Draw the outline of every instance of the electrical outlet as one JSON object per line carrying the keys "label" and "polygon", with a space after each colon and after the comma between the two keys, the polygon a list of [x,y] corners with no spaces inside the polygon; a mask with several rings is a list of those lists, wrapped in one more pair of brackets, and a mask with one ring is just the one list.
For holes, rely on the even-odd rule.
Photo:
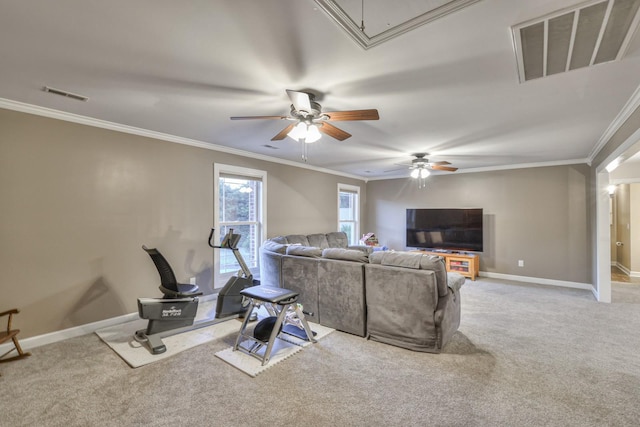
{"label": "electrical outlet", "polygon": [[524,267],[524,260],[518,260],[518,266],[520,267]]}

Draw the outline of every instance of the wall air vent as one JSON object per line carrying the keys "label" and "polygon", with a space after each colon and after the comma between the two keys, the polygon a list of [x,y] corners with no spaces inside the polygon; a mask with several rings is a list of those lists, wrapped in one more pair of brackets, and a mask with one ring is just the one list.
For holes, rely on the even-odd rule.
{"label": "wall air vent", "polygon": [[88,97],[76,94],[46,86],[43,86],[43,91],[54,94],[81,101],[85,102],[89,100],[89,98]]}
{"label": "wall air vent", "polygon": [[570,9],[564,9],[542,17],[513,26],[512,31],[518,66],[520,82],[522,82],[572,70],[621,59],[625,52],[637,28],[639,19],[640,0],[593,0],[578,5]]}

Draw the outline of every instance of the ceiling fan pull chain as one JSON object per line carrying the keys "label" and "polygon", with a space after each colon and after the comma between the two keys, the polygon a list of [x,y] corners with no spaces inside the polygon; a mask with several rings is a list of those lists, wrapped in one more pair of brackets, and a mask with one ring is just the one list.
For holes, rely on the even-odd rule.
{"label": "ceiling fan pull chain", "polygon": [[361,7],[361,23],[360,30],[364,33],[365,28],[364,21],[364,0],[362,0]]}

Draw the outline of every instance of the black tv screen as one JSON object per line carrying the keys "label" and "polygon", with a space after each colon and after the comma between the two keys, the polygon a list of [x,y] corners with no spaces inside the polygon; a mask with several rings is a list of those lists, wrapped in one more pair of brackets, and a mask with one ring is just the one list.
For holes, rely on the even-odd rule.
{"label": "black tv screen", "polygon": [[406,209],[406,246],[416,248],[455,251],[462,251],[483,252],[483,212],[482,208],[464,209],[453,208],[447,209]]}

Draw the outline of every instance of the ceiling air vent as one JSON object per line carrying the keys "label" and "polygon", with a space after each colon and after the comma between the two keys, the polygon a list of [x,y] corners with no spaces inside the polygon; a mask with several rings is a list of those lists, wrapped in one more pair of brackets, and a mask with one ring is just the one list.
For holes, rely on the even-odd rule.
{"label": "ceiling air vent", "polygon": [[89,98],[85,96],[80,95],[54,88],[46,86],[43,86],[43,91],[54,94],[81,101],[85,102],[89,100]]}
{"label": "ceiling air vent", "polygon": [[562,10],[512,27],[514,43],[518,64],[519,77],[521,82],[598,64],[621,59],[638,26],[639,16],[640,0],[599,0],[582,3],[574,8]]}

